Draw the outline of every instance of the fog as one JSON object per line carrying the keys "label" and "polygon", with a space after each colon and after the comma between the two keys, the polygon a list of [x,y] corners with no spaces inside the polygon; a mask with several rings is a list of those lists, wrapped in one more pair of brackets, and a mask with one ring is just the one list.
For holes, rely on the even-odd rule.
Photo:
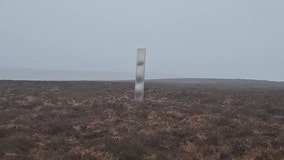
{"label": "fog", "polygon": [[136,53],[137,48],[147,48],[146,74],[159,78],[175,77],[186,78],[229,78],[256,79],[284,81],[284,74],[282,74],[284,55],[284,29],[284,0],[278,0],[191,0],[181,0],[177,1],[167,0],[145,0],[141,1],[133,0],[107,0],[103,1],[93,0],[24,0],[0,0],[0,68],[25,69],[36,69],[76,71],[82,71],[90,73],[94,71],[102,72],[135,73]]}

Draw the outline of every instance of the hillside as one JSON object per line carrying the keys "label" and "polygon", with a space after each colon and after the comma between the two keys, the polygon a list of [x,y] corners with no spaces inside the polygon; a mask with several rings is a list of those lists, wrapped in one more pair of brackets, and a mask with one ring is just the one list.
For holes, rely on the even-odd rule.
{"label": "hillside", "polygon": [[271,88],[259,88],[241,89],[247,87],[237,83],[238,87],[219,88],[220,80],[206,80],[206,83],[195,79],[193,83],[193,80],[162,80],[146,83],[146,98],[144,103],[138,103],[133,101],[134,82],[55,82],[23,81],[0,81],[0,159],[15,160],[51,159],[62,160],[94,159],[105,160],[119,159],[124,160],[168,160],[175,159],[180,160],[189,159],[212,160],[217,159],[228,160],[232,159],[241,160],[253,159],[260,160],[264,159],[279,160],[284,159],[284,87],[274,88],[274,81]]}
{"label": "hillside", "polygon": [[205,87],[211,87],[220,88],[227,89],[225,88],[238,89],[262,89],[267,88],[284,89],[284,82],[268,81],[260,80],[256,80],[236,79],[219,79],[191,78],[181,78],[177,79],[173,78],[174,79],[162,79],[150,80],[149,82],[157,84],[165,84],[172,85],[178,87],[178,86],[185,87],[196,87],[200,86]]}

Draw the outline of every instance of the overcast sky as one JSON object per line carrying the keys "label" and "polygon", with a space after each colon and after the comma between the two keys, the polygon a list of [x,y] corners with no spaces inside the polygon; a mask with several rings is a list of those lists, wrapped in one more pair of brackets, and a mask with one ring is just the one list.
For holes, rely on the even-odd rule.
{"label": "overcast sky", "polygon": [[0,67],[13,68],[47,69],[62,70],[71,70],[135,72],[136,54],[136,49],[140,47],[147,48],[146,72],[180,77],[237,78],[275,80],[284,80],[284,0],[151,0],[44,0],[0,0]]}

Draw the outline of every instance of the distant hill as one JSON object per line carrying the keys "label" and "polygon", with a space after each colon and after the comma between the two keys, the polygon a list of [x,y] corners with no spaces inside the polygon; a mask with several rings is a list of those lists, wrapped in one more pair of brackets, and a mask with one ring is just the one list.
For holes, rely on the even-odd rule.
{"label": "distant hill", "polygon": [[128,80],[136,78],[134,73],[119,72],[101,71],[73,71],[55,70],[33,69],[16,69],[4,68],[0,68],[0,80],[44,80],[48,81],[53,80],[60,80],[58,81],[65,80],[73,80],[77,81],[82,80]]}
{"label": "distant hill", "polygon": [[[0,80],[23,80],[56,81],[102,81],[125,80],[131,80],[131,81],[135,79],[135,73],[120,72],[102,71],[73,71],[55,70],[33,69],[18,69],[0,68]],[[145,77],[152,80],[147,80],[147,82],[154,83],[158,83],[160,84],[184,87],[195,87],[202,86],[222,88],[257,88],[284,88],[284,82],[280,82],[259,80],[232,79],[216,79],[194,78],[179,78],[161,79],[157,79],[157,77],[166,77],[165,75],[149,74]]]}
{"label": "distant hill", "polygon": [[235,88],[243,88],[241,89],[248,88],[279,88],[284,89],[284,82],[269,81],[261,80],[256,80],[236,79],[212,79],[192,78],[182,78],[178,79],[176,78],[174,79],[161,79],[149,80],[149,82],[154,83],[165,84],[183,87],[193,87],[204,86],[213,87],[228,88],[226,87]]}

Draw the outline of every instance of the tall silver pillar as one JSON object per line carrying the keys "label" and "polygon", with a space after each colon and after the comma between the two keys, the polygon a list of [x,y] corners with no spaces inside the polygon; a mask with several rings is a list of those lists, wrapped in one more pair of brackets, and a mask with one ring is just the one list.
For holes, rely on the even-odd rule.
{"label": "tall silver pillar", "polygon": [[137,61],[136,74],[135,91],[135,100],[138,101],[143,101],[144,99],[144,88],[145,70],[146,53],[146,49],[144,48],[138,48],[137,51]]}

